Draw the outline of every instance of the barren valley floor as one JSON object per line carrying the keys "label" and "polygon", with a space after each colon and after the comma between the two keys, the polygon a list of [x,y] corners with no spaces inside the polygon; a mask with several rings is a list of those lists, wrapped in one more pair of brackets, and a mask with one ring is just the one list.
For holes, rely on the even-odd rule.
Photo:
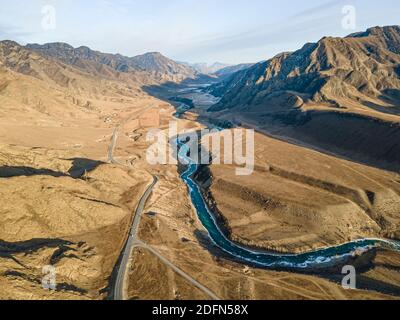
{"label": "barren valley floor", "polygon": [[[126,299],[396,299],[400,298],[399,253],[384,249],[374,250],[354,260],[359,272],[359,290],[346,290],[341,287],[341,269],[296,271],[263,268],[234,259],[214,245],[198,217],[177,165],[149,165],[146,160],[148,125],[142,125],[138,118],[157,120],[160,111],[158,127],[166,131],[171,120],[178,121],[180,129],[198,130],[205,127],[203,106],[185,113],[179,120],[174,117],[175,109],[170,103],[142,93],[126,102],[98,102],[101,110],[83,110],[80,118],[51,116],[44,113],[34,119],[25,118],[24,113],[9,113],[0,117],[0,193],[1,197],[0,232],[0,279],[2,299],[112,299],[119,258],[126,243],[138,204],[155,175],[158,179],[144,208],[137,234],[138,245],[134,247],[129,257],[124,287]],[[357,164],[302,147],[256,134],[256,172],[250,177],[237,177],[231,166],[213,165],[199,172],[196,178],[205,196],[214,206],[224,232],[234,242],[247,247],[286,253],[304,252],[365,237],[398,238],[400,191],[399,176],[394,173]],[[57,291],[49,291],[42,288],[42,267],[53,265],[57,271]],[[118,127],[118,136],[113,135]]]}

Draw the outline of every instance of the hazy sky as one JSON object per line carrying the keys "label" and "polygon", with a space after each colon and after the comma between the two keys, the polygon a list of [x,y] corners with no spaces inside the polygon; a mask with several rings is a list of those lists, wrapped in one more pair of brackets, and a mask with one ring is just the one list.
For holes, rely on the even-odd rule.
{"label": "hazy sky", "polygon": [[[387,25],[400,24],[400,0],[272,0],[87,0],[0,0],[0,40],[9,39],[22,43],[66,42],[74,46],[85,45],[97,50],[131,56],[150,51],[159,51],[176,60],[194,62],[212,62],[217,61],[230,63],[253,62],[263,60],[283,51],[291,51],[297,49],[307,42],[315,42],[325,35],[342,36],[377,25]],[[356,29],[347,29],[342,26],[343,15],[342,10],[345,5],[353,5],[356,10]],[[50,6],[55,7],[55,21],[53,18],[52,11]]]}

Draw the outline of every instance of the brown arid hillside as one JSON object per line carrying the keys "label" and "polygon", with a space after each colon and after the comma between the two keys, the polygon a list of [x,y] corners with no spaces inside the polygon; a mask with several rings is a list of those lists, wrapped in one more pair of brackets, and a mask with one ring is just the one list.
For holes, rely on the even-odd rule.
{"label": "brown arid hillside", "polygon": [[[2,289],[0,299],[98,299],[108,295],[109,278],[118,259],[121,248],[124,244],[126,233],[129,227],[132,211],[151,177],[142,171],[130,171],[88,159],[81,159],[69,151],[1,145],[0,160],[0,193],[2,200],[0,212],[0,281]],[[50,264],[56,268],[57,291],[43,290],[41,282],[43,278],[42,268]]]}
{"label": "brown arid hillside", "polygon": [[[132,167],[141,155],[131,154],[123,164],[111,164],[108,154],[113,130],[124,122],[130,129],[121,133],[121,139],[126,139],[128,145],[134,143],[133,137],[143,144],[143,133],[132,133],[140,127],[130,125],[131,118],[137,119],[140,115],[147,118],[166,104],[147,95],[140,89],[143,84],[156,83],[149,73],[121,73],[106,65],[90,62],[83,66],[67,64],[62,60],[44,56],[10,41],[1,41],[0,46],[0,189],[1,198],[0,219],[0,281],[2,289],[0,299],[100,299],[110,296],[110,278],[126,240],[133,214],[139,200],[152,178],[146,170]],[[49,291],[42,288],[42,267],[53,265],[57,271],[57,291]]]}
{"label": "brown arid hillside", "polygon": [[186,65],[174,61],[157,52],[152,52],[133,57],[128,57],[118,54],[109,54],[96,51],[84,46],[76,48],[64,43],[51,43],[43,45],[33,44],[28,44],[26,48],[34,51],[46,57],[53,57],[67,64],[82,68],[92,72],[102,73],[104,68],[101,66],[106,66],[115,71],[121,73],[145,76],[149,77],[156,82],[179,82],[189,78],[194,78],[198,75],[194,69]]}
{"label": "brown arid hillside", "polygon": [[[201,86],[165,85],[169,81],[180,82],[194,73],[155,53],[130,58],[96,52],[84,47],[76,48],[63,44],[21,46],[13,41],[0,41],[0,287],[0,299],[113,299],[122,255],[129,234],[133,233],[136,239],[127,260],[125,286],[121,289],[124,299],[317,299],[396,299],[400,296],[399,253],[385,248],[374,249],[366,255],[354,256],[358,274],[358,290],[345,290],[341,285],[342,276],[338,267],[324,275],[310,269],[307,273],[256,268],[235,259],[214,245],[198,216],[181,175],[182,167],[175,164],[150,165],[145,157],[150,144],[145,138],[151,128],[159,128],[167,138],[170,121],[177,121],[180,130],[198,131],[218,119],[280,135],[280,140],[257,132],[255,139],[256,168],[252,176],[236,177],[234,167],[215,164],[203,168],[195,176],[227,237],[244,246],[287,252],[301,252],[365,237],[399,239],[399,214],[400,178],[396,173],[355,163],[335,156],[349,151],[346,157],[368,154],[380,166],[395,166],[397,162],[397,110],[395,90],[397,49],[390,44],[396,37],[385,27],[383,35],[358,34],[335,42],[353,43],[354,53],[343,66],[347,73],[357,59],[369,67],[364,73],[382,83],[378,95],[357,88],[348,81],[331,82],[350,89],[343,96],[329,91],[322,85],[314,93],[311,78],[326,80],[327,88],[332,85],[329,80],[343,74],[322,61],[328,59],[331,64],[344,60],[337,52],[316,54],[319,44],[306,46],[300,58],[289,63],[296,53],[284,55],[235,74],[236,82],[225,82],[226,95],[211,113],[206,111],[217,99],[201,92]],[[193,98],[194,108],[177,119],[172,105],[146,93],[144,88],[156,85],[168,97]],[[50,265],[56,268],[56,290],[50,291],[42,287],[43,267]],[[140,200],[151,185],[151,191],[141,214],[137,215]],[[331,156],[310,148],[330,149]],[[361,55],[368,46],[372,58]],[[298,65],[298,72],[282,72]],[[374,69],[368,59],[381,63]],[[305,85],[295,87],[296,78]],[[382,44],[366,46],[366,41]],[[254,70],[261,72],[251,80]],[[249,75],[248,81],[237,76]]]}
{"label": "brown arid hillside", "polygon": [[400,26],[378,28],[372,28],[363,33],[351,35],[345,38],[335,38],[327,37],[322,39],[317,43],[306,44],[302,49],[292,53],[284,53],[236,74],[224,84],[219,95],[223,94],[223,99],[214,109],[235,107],[239,104],[244,105],[256,105],[271,100],[271,94],[281,91],[292,92],[293,96],[298,93],[299,105],[301,100],[325,103],[331,107],[346,108],[345,99],[355,100],[361,103],[369,103],[372,99],[380,101],[380,105],[387,107],[387,114],[391,111],[390,104],[398,103],[400,97],[398,93],[400,86],[399,72],[400,56]]}
{"label": "brown arid hillside", "polygon": [[210,89],[213,94],[221,97],[221,101],[209,110],[218,113],[223,118],[228,118],[235,123],[247,124],[274,135],[288,137],[324,150],[333,152],[345,157],[395,170],[400,169],[400,125],[400,26],[370,28],[364,33],[353,34],[345,38],[326,37],[315,43],[306,44],[302,49],[292,53],[283,53],[265,62],[257,64],[250,68],[236,73],[225,82],[215,85]]}
{"label": "brown arid hillside", "polygon": [[[79,127],[86,130],[81,135],[87,135],[91,132],[100,132],[111,128],[120,121],[121,115],[117,111],[122,108],[126,113],[138,107],[143,98],[144,104],[152,99],[141,90],[141,86],[156,83],[149,73],[121,73],[106,65],[90,61],[85,65],[69,65],[58,59],[41,55],[35,51],[29,50],[11,41],[2,41],[0,45],[0,94],[2,131],[7,131],[8,126],[24,126],[31,125],[33,132],[40,130],[54,133],[58,128]],[[51,134],[46,137],[50,140],[64,137]],[[65,138],[73,137],[74,129]],[[28,141],[35,134],[23,137]],[[18,135],[18,130],[13,132],[14,136]],[[104,136],[98,139],[103,140]],[[13,142],[12,138],[9,142]]]}
{"label": "brown arid hillside", "polygon": [[[81,113],[93,113],[102,102],[119,102],[137,97],[141,94],[140,86],[154,82],[148,74],[134,73],[127,74],[118,72],[108,66],[95,62],[87,62],[87,64],[69,65],[58,59],[41,55],[35,51],[29,50],[12,41],[1,41],[0,46],[0,61],[1,83],[0,88],[3,107],[1,111],[5,112],[9,100],[17,102],[26,108],[34,109],[44,116],[53,116],[57,114],[57,109],[62,108],[63,112],[62,117],[77,117]],[[22,110],[18,107],[15,111]]]}
{"label": "brown arid hillside", "polygon": [[361,238],[375,238],[400,239],[400,180],[397,174],[361,165],[268,137],[258,132],[255,137],[255,171],[249,176],[236,176],[235,171],[236,166],[216,164],[204,168],[195,176],[203,186],[211,204],[219,215],[226,233],[236,242],[252,247],[288,253],[309,251]]}

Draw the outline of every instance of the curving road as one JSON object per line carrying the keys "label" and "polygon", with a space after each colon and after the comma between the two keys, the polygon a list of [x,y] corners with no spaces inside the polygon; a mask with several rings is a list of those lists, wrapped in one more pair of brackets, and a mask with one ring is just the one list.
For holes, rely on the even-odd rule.
{"label": "curving road", "polygon": [[[131,254],[134,248],[142,248],[147,250],[160,259],[163,263],[203,292],[214,300],[220,300],[217,296],[207,288],[180,269],[150,246],[144,243],[137,238],[137,234],[141,219],[142,214],[145,207],[146,203],[158,181],[157,177],[153,175],[153,182],[147,189],[143,195],[135,211],[134,219],[130,231],[129,235],[122,254],[122,258],[118,267],[118,272],[114,287],[113,296],[113,300],[125,300],[125,296],[126,290],[125,286]],[[113,154],[117,143],[120,126],[118,126],[114,130],[108,152],[108,163],[121,165],[118,161],[114,159]]]}
{"label": "curving road", "polygon": [[146,203],[152,192],[154,187],[158,181],[157,177],[153,175],[153,180],[152,184],[148,187],[146,191],[143,195],[135,212],[134,220],[132,224],[128,239],[125,246],[122,256],[121,262],[119,266],[118,271],[117,277],[114,289],[114,300],[124,300],[125,292],[125,286],[127,271],[132,250],[139,245],[143,244],[137,240],[137,233],[143,211]]}
{"label": "curving road", "polygon": [[122,255],[121,263],[119,265],[117,277],[114,289],[114,300],[125,300],[125,294],[126,290],[125,286],[127,273],[129,267],[130,257],[134,248],[141,248],[148,251],[158,258],[168,267],[188,281],[190,283],[202,291],[212,299],[216,301],[220,299],[211,291],[206,287],[194,279],[176,266],[153,248],[138,239],[137,234],[142,214],[146,203],[154,187],[158,181],[157,177],[153,175],[153,183],[148,188],[142,197],[136,210],[134,219],[128,239]]}

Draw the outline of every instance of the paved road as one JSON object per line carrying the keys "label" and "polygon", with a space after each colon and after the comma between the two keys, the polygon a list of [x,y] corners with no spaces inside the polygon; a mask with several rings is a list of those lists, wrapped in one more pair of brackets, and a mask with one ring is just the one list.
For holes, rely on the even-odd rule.
{"label": "paved road", "polygon": [[158,258],[167,266],[209,296],[212,300],[220,300],[214,293],[180,269],[150,246],[144,243],[137,238],[137,234],[141,219],[142,214],[146,203],[154,187],[158,181],[157,177],[153,175],[153,183],[148,188],[142,197],[136,210],[134,219],[126,245],[124,249],[121,262],[119,266],[116,282],[114,289],[114,300],[125,300],[125,291],[126,278],[128,271],[129,263],[132,251],[135,248],[142,248],[147,250]]}
{"label": "paved road", "polygon": [[118,269],[118,272],[116,282],[114,289],[114,300],[124,300],[125,292],[125,287],[127,271],[131,254],[133,248],[138,245],[137,237],[137,233],[143,211],[146,203],[153,190],[154,187],[158,181],[157,177],[153,175],[153,183],[151,184],[143,195],[136,210],[134,220],[130,232],[129,236],[122,254],[122,259]]}
{"label": "paved road", "polygon": [[171,262],[154,249],[150,246],[138,240],[136,245],[134,246],[143,248],[147,250],[160,259],[165,265],[169,267],[174,271],[206,294],[212,299],[215,300],[220,300],[215,294],[203,285],[194,279],[183,271],[177,267]]}
{"label": "paved road", "polygon": [[[177,267],[150,246],[140,241],[137,237],[137,233],[140,223],[142,214],[145,207],[146,203],[158,181],[157,177],[153,175],[153,183],[151,184],[143,195],[135,212],[134,220],[131,227],[128,239],[125,246],[120,264],[118,267],[118,272],[113,295],[114,300],[125,300],[125,294],[126,290],[125,286],[128,270],[130,258],[133,249],[138,247],[146,249],[157,257],[166,265],[209,296],[211,298],[215,300],[220,300],[217,296],[207,288],[201,284]],[[120,126],[118,126],[114,130],[108,152],[108,163],[115,164],[121,165],[113,156],[118,138]],[[142,111],[141,114],[153,107],[151,106]]]}

